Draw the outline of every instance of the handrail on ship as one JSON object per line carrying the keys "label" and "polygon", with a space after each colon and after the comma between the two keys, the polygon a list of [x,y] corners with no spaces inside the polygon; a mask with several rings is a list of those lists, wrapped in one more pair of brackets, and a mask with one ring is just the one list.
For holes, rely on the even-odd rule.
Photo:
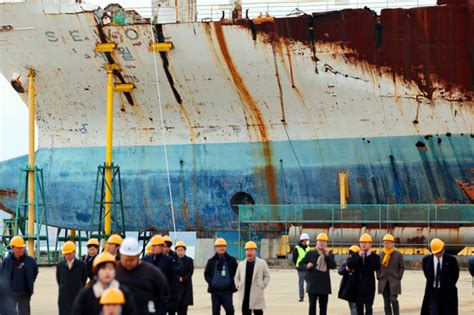
{"label": "handrail on ship", "polygon": [[[272,16],[277,17],[284,17],[302,12],[309,14],[316,12],[325,12],[346,9],[354,9],[367,7],[379,13],[382,9],[391,8],[411,8],[437,5],[435,0],[371,0],[367,1],[359,0],[347,0],[347,3],[337,3],[333,0],[319,1],[291,1],[283,2],[261,1],[257,2],[243,1],[242,6],[242,16],[245,17],[246,10],[249,10],[249,18],[254,18],[258,16],[262,13],[267,13]],[[191,9],[196,9],[196,21],[219,21],[222,17],[222,11],[225,15],[224,18],[231,19],[234,6],[235,5],[228,3],[199,4],[199,0],[195,7],[184,5],[178,8],[174,7],[163,7],[159,9],[161,18],[170,19],[175,19],[177,15],[176,9],[185,11]],[[144,17],[151,17],[156,9],[150,6],[145,6],[141,7],[126,7],[125,10],[134,10]]]}

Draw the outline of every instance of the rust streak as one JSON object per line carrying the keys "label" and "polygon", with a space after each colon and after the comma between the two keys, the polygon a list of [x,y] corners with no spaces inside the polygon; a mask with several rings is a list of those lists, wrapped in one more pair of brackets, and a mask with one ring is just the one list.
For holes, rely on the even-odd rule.
{"label": "rust streak", "polygon": [[250,119],[253,125],[258,127],[257,138],[262,142],[263,154],[265,160],[264,175],[266,180],[269,198],[271,203],[277,204],[278,202],[275,171],[272,162],[272,150],[270,145],[268,131],[263,116],[255,101],[246,86],[232,59],[223,32],[221,23],[214,23],[214,29],[222,55],[226,63],[228,69],[231,75],[239,96],[244,107],[244,112]]}

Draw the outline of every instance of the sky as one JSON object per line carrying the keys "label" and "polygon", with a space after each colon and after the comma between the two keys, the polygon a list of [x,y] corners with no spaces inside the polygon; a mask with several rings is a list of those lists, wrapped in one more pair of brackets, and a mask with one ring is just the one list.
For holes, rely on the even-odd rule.
{"label": "sky", "polygon": [[[0,161],[23,155],[28,152],[28,112],[26,106],[18,95],[11,87],[9,82],[10,78],[6,78],[0,73]],[[85,1],[103,7],[112,2],[119,3],[125,7],[144,7],[151,6],[151,0],[87,0]],[[219,4],[231,2],[233,0],[197,0],[199,4]],[[372,0],[366,1],[358,0],[357,3],[359,7],[364,5],[364,2],[371,3],[379,2],[384,4],[386,0]],[[388,3],[405,3],[409,2],[416,3],[416,1],[410,0],[389,0]],[[418,0],[419,4],[423,4],[427,5],[436,3],[436,0]],[[336,3],[355,3],[357,0],[336,0]],[[243,3],[253,2],[254,4],[258,0],[243,0]],[[268,2],[281,2],[281,0],[271,0]],[[307,2],[310,0],[303,0],[299,2]],[[285,2],[291,2],[291,0],[285,0]],[[320,0],[321,3],[326,0]]]}

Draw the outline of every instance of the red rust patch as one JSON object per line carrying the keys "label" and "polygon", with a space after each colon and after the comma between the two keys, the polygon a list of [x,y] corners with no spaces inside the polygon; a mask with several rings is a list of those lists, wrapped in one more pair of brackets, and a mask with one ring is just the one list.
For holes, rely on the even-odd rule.
{"label": "red rust patch", "polygon": [[[341,47],[348,62],[356,63],[365,62],[377,67],[377,71],[393,73],[407,81],[415,83],[424,96],[431,99],[434,93],[438,91],[451,99],[455,94],[458,99],[472,100],[474,88],[474,15],[474,5],[468,4],[466,0],[439,0],[440,6],[424,7],[408,9],[383,9],[379,18],[374,12],[367,9],[350,9],[289,18],[277,18],[274,23],[266,23],[254,26],[257,32],[264,32],[267,36],[267,40],[277,40],[281,37],[311,45],[313,30],[315,41],[319,43],[334,43]],[[376,29],[377,29],[381,45],[376,44]],[[238,21],[238,25],[245,26],[245,21]]]}
{"label": "red rust patch", "polygon": [[214,23],[214,28],[216,36],[221,52],[232,78],[240,99],[244,106],[244,110],[247,121],[251,121],[250,127],[256,126],[257,128],[256,132],[257,140],[262,141],[262,153],[265,161],[264,172],[268,193],[270,203],[277,204],[278,200],[276,185],[276,178],[274,166],[272,164],[272,150],[269,141],[268,131],[262,114],[255,101],[246,86],[232,59],[223,32],[221,23]]}

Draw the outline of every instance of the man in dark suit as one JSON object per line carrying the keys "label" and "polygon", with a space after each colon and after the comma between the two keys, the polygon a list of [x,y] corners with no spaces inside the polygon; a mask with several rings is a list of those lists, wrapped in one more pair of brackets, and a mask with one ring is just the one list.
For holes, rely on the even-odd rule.
{"label": "man in dark suit", "polygon": [[423,270],[426,280],[425,293],[422,306],[421,315],[458,315],[458,300],[456,283],[459,277],[459,267],[456,258],[450,255],[445,253],[444,242],[436,238],[431,241],[430,246],[432,255],[425,256],[422,262]]}
{"label": "man in dark suit", "polygon": [[74,242],[68,241],[63,246],[62,251],[64,256],[64,260],[57,264],[56,277],[59,288],[59,295],[58,299],[59,313],[61,315],[68,315],[72,313],[72,306],[75,299],[79,292],[84,286],[87,280],[87,270],[84,262],[75,258],[76,252],[76,248]]}
{"label": "man in dark suit", "polygon": [[10,245],[12,249],[12,253],[3,261],[0,278],[3,278],[6,291],[12,296],[8,297],[6,294],[4,297],[0,294],[5,301],[0,308],[0,314],[4,313],[1,311],[2,307],[7,308],[7,303],[12,297],[13,301],[13,308],[18,308],[18,315],[28,315],[31,313],[30,304],[30,300],[33,293],[34,283],[38,274],[38,267],[34,258],[33,258],[25,254],[25,242],[23,238],[19,236],[15,236],[10,240]]}

